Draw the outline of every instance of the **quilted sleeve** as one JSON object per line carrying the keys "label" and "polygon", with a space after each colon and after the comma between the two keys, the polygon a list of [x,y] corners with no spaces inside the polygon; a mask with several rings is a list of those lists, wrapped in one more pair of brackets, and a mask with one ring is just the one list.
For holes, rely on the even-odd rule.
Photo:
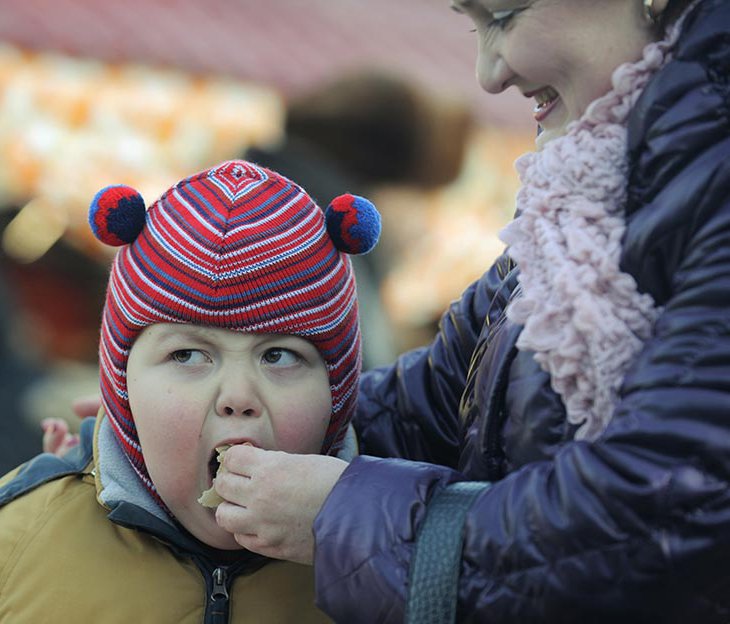
{"label": "quilted sleeve", "polygon": [[510,260],[502,254],[485,275],[467,289],[459,300],[455,301],[441,319],[438,334],[430,346],[415,350],[400,356],[394,365],[366,372],[361,382],[356,415],[354,421],[362,453],[382,457],[400,457],[452,466],[456,466],[459,442],[458,425],[459,404],[465,388],[471,356],[487,323],[502,312],[511,288],[516,284]]}

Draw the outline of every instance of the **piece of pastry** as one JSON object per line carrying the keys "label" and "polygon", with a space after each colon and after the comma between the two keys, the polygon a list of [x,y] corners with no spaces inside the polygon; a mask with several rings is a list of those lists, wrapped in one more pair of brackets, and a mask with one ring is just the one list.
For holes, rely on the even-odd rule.
{"label": "piece of pastry", "polygon": [[[198,501],[202,506],[210,508],[215,508],[224,500],[216,491],[214,487],[215,481],[215,476],[213,482],[210,488],[204,491],[198,499]],[[223,458],[225,453],[232,445],[224,445],[216,448],[218,465],[216,477],[220,474],[223,469]]]}

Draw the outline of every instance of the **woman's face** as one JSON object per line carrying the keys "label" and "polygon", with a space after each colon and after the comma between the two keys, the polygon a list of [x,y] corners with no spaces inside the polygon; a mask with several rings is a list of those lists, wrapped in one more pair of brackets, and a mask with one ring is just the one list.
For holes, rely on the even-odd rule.
{"label": "woman's face", "polygon": [[[489,93],[499,93],[511,86],[517,87],[526,96],[535,100],[534,116],[543,131],[538,138],[538,146],[564,133],[568,124],[581,117],[590,103],[610,89],[612,72],[622,63],[637,61],[645,45],[651,41],[653,32],[642,15],[641,3],[637,0],[452,0],[453,9],[468,16],[475,26],[478,42],[477,74],[480,85]],[[663,0],[656,0],[654,5],[664,5]]]}

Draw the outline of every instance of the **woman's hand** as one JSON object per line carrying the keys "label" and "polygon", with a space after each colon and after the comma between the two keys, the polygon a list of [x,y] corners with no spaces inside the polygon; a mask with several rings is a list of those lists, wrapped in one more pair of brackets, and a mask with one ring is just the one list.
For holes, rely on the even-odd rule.
{"label": "woman's hand", "polygon": [[71,406],[74,413],[81,419],[88,417],[96,417],[101,407],[101,397],[97,393],[92,395],[79,397],[73,400]]}
{"label": "woman's hand", "polygon": [[218,506],[215,516],[219,525],[233,534],[237,542],[246,549],[273,558],[312,565],[314,556],[313,523],[325,500],[347,465],[345,461],[330,456],[289,454],[284,452],[263,450],[249,445],[237,445],[227,450],[223,462],[225,470],[216,478],[215,488],[226,501]]}

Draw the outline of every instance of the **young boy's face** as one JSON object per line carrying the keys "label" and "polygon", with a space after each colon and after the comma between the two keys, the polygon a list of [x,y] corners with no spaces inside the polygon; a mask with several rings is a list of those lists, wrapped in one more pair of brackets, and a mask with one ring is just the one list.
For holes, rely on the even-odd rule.
{"label": "young boy's face", "polygon": [[215,470],[215,447],[248,442],[263,449],[312,454],[320,452],[332,409],[328,372],[324,361],[316,348],[303,338],[285,335],[255,334],[183,324],[156,324],[146,328],[135,341],[128,358],[127,381],[129,401],[149,474],[161,498],[180,523],[194,536],[213,547],[228,549],[240,548],[231,535],[217,526],[213,509],[204,508],[197,501],[202,491],[210,487]]}

